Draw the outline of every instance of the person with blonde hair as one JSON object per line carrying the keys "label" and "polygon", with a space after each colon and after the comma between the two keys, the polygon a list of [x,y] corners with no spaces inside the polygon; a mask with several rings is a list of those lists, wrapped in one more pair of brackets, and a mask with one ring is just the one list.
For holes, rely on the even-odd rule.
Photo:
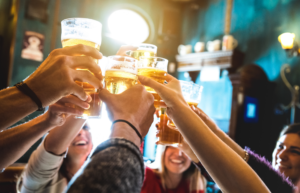
{"label": "person with blonde hair", "polygon": [[171,192],[181,193],[185,192],[190,193],[205,193],[206,182],[205,178],[201,174],[201,172],[196,164],[192,162],[198,163],[198,159],[186,143],[187,142],[183,142],[178,148],[170,146],[158,145],[157,150],[155,162],[146,167],[144,183],[142,189],[142,193],[154,192],[158,193]]}

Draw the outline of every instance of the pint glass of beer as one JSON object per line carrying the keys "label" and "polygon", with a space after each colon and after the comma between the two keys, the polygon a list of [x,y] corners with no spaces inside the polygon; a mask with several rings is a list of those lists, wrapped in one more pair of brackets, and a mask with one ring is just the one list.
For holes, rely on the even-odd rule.
{"label": "pint glass of beer", "polygon": [[[156,57],[150,57],[142,56],[139,58],[138,65],[138,75],[142,75],[150,78],[162,84],[166,81],[168,62],[168,60],[164,58]],[[162,100],[159,95],[155,92],[155,90],[149,87],[145,86],[146,90],[151,93],[154,97],[154,105],[157,109],[161,106],[165,106],[164,102]]]}
{"label": "pint glass of beer", "polygon": [[201,98],[203,87],[203,86],[193,83],[192,86],[193,84],[193,89],[192,87],[191,93],[188,100],[187,98],[186,100],[190,107],[191,107],[193,104],[196,108],[201,100]]}
{"label": "pint glass of beer", "polygon": [[133,58],[124,56],[119,56],[115,55],[117,56],[109,56],[108,59],[106,67],[105,76],[105,86],[108,91],[113,94],[119,94],[137,84],[137,60]]}
{"label": "pint glass of beer", "polygon": [[[160,123],[159,128],[157,132],[157,142],[158,144],[175,146],[176,147],[180,144],[182,143],[183,138],[181,134],[173,122],[167,115],[165,112],[167,108],[161,108],[160,119]],[[184,98],[186,101],[189,100],[193,88],[193,84],[192,82],[184,81],[180,81],[181,90]]]}
{"label": "pint glass of beer", "polygon": [[138,50],[132,51],[128,51],[125,53],[129,56],[139,60],[141,56],[148,57],[155,57],[157,53],[157,46],[150,44],[140,44],[136,45],[133,46],[139,47],[136,49]]}
{"label": "pint glass of beer", "polygon": [[[62,21],[61,24],[62,30],[61,39],[63,47],[72,46],[79,44],[82,44],[96,48],[98,50],[100,50],[101,40],[101,31],[102,27],[101,23],[95,20],[83,18],[70,18]],[[101,108],[102,102],[99,97],[98,94],[99,91],[91,85],[89,83],[76,81],[76,83],[84,88],[85,92],[91,96],[92,100],[90,104],[90,108],[85,110],[82,116],[78,116],[77,118],[100,118]],[[98,65],[98,60],[95,59],[95,61]],[[86,69],[76,69],[79,70],[88,70]],[[80,107],[75,107],[78,108]]]}

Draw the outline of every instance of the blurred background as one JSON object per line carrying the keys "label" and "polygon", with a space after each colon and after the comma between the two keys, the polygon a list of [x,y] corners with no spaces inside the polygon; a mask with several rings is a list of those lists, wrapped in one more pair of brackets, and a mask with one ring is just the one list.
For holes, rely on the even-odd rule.
{"label": "blurred background", "polygon": [[[199,105],[217,124],[221,129],[227,133],[243,147],[248,146],[257,153],[265,156],[271,161],[271,154],[280,131],[285,125],[300,121],[300,116],[298,107],[298,86],[300,82],[300,60],[297,42],[300,37],[300,0],[142,0],[4,0],[0,0],[0,89],[11,86],[24,79],[35,70],[53,49],[61,48],[61,28],[60,23],[63,19],[75,17],[89,18],[102,22],[102,42],[100,50],[105,56],[114,55],[121,45],[134,42],[154,44],[158,47],[157,56],[167,58],[169,62],[168,72],[181,80],[191,80],[203,86],[202,99]],[[110,123],[104,113],[101,120],[91,122],[95,144],[108,139]],[[153,161],[155,157],[155,129],[154,124],[145,140],[144,151],[145,160]],[[294,33],[292,47],[283,47],[278,40],[279,35],[287,32]],[[38,50],[35,57],[31,58],[26,53],[29,44],[36,44]],[[40,142],[38,142],[17,162],[26,163],[31,153]],[[230,36],[230,40],[237,42],[233,47],[223,47]],[[26,122],[39,114],[34,113],[18,123]],[[37,37],[37,43],[29,40],[33,36]]]}

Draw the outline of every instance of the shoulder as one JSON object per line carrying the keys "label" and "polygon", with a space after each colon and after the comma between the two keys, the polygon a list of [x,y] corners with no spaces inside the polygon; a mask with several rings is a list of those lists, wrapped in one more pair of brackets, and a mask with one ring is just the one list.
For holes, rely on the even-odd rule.
{"label": "shoulder", "polygon": [[145,170],[145,175],[144,182],[142,188],[142,193],[151,192],[160,192],[160,188],[161,184],[160,177],[156,174],[154,170],[148,167],[146,167]]}
{"label": "shoulder", "polygon": [[159,177],[155,172],[154,170],[148,167],[146,167],[145,170],[145,181],[148,177],[148,180],[153,178],[154,179],[159,179]]}

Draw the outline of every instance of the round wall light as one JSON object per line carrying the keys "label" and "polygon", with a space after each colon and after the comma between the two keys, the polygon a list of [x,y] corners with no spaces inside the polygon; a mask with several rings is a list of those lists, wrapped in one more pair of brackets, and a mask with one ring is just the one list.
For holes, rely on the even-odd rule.
{"label": "round wall light", "polygon": [[147,40],[150,34],[150,30],[149,26],[147,22],[141,15],[134,11],[127,9],[121,9],[114,11],[108,18],[108,27],[110,32],[110,36],[115,39],[123,42],[128,44],[141,43]]}

